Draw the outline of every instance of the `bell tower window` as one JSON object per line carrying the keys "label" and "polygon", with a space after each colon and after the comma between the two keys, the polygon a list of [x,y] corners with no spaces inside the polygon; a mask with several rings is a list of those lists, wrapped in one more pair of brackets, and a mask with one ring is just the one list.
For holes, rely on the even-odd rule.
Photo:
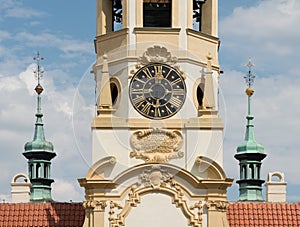
{"label": "bell tower window", "polygon": [[112,31],[116,31],[121,29],[122,27],[122,0],[112,0]]}
{"label": "bell tower window", "polygon": [[172,1],[170,0],[144,0],[143,5],[143,26],[146,27],[171,27],[172,17]]}
{"label": "bell tower window", "polygon": [[193,0],[193,26],[194,30],[201,31],[202,31],[202,6],[205,1],[206,0]]}

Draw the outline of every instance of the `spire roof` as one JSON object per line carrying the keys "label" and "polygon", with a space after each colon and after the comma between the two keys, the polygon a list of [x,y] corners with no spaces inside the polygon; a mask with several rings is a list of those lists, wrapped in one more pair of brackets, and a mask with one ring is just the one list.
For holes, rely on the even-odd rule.
{"label": "spire roof", "polygon": [[51,184],[55,181],[51,177],[50,171],[51,161],[56,155],[53,145],[51,142],[46,141],[44,131],[42,120],[43,115],[41,109],[41,93],[43,92],[43,88],[40,84],[40,80],[43,75],[40,65],[40,61],[43,60],[38,52],[36,57],[33,59],[37,61],[37,70],[34,72],[38,82],[37,86],[35,88],[37,95],[37,107],[36,120],[33,140],[26,143],[24,147],[25,151],[23,154],[28,160],[29,179],[32,184],[31,188],[30,201],[37,202],[41,202],[52,201],[51,192]]}
{"label": "spire roof", "polygon": [[248,67],[248,74],[244,77],[248,86],[246,90],[246,93],[248,97],[248,113],[246,117],[247,121],[245,137],[244,141],[238,146],[237,151],[239,153],[264,153],[264,149],[263,145],[257,143],[255,138],[254,131],[254,121],[253,123],[254,116],[252,115],[251,102],[251,98],[254,93],[252,86],[254,82],[255,77],[252,73],[252,68],[255,64],[252,64],[251,58],[249,58],[249,62],[244,66]]}
{"label": "spire roof", "polygon": [[40,65],[40,61],[44,59],[41,57],[39,52],[37,52],[37,57],[33,58],[33,59],[37,61],[37,70],[34,71],[36,77],[38,82],[37,87],[36,85],[35,90],[37,94],[37,113],[35,114],[36,118],[35,128],[33,141],[27,142],[25,145],[25,153],[28,152],[50,152],[56,154],[52,151],[54,150],[53,144],[50,142],[46,141],[44,133],[44,130],[42,120],[43,115],[41,111],[41,93],[43,92],[43,88],[40,84],[40,81],[43,76],[43,70],[42,72]]}
{"label": "spire roof", "polygon": [[252,74],[251,69],[254,66],[249,57],[249,61],[246,67],[248,67],[248,74],[244,77],[248,86],[246,90],[246,93],[248,97],[248,106],[247,123],[245,137],[244,141],[237,147],[237,152],[234,157],[239,160],[240,170],[240,179],[236,181],[239,185],[239,193],[240,191],[239,200],[242,201],[263,201],[262,190],[262,185],[265,181],[261,179],[261,167],[262,161],[266,156],[263,145],[257,143],[255,139],[254,132],[254,125],[253,121],[254,117],[251,111],[251,98],[254,92],[252,85],[253,85],[255,76]]}

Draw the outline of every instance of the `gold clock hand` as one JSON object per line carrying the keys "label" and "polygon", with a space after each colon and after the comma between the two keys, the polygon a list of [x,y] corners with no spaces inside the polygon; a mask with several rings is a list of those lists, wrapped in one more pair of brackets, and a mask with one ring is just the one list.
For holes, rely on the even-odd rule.
{"label": "gold clock hand", "polygon": [[151,87],[150,89],[145,89],[144,88],[143,93],[151,93],[152,91]]}

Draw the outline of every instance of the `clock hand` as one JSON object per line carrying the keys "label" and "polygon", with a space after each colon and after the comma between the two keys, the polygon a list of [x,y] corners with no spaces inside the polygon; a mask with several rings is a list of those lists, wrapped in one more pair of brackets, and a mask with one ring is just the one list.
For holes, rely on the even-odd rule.
{"label": "clock hand", "polygon": [[155,84],[160,84],[161,79],[160,78],[155,76]]}
{"label": "clock hand", "polygon": [[172,91],[167,89],[164,89],[167,91],[164,93],[168,94],[173,92]]}
{"label": "clock hand", "polygon": [[156,99],[156,104],[152,104],[154,105],[152,106],[156,108],[160,106],[160,104],[159,99]]}
{"label": "clock hand", "polygon": [[145,89],[144,88],[143,93],[151,93],[152,91],[151,87],[150,89]]}
{"label": "clock hand", "polygon": [[162,71],[161,70],[159,71],[155,74],[155,78],[162,79],[163,77]]}

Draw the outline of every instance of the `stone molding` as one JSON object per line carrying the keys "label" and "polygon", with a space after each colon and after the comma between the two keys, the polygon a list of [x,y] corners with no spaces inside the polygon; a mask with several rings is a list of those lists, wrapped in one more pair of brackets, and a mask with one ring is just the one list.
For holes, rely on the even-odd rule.
{"label": "stone molding", "polygon": [[[200,179],[190,172],[168,163],[146,163],[135,166],[121,173],[115,179],[101,179],[94,174],[98,173],[102,176],[102,171],[107,168],[107,163],[113,162],[114,157],[108,157],[98,162],[99,167],[95,165],[89,174],[92,178],[79,179],[80,185],[86,188],[86,197],[89,198],[84,204],[87,216],[84,227],[90,227],[95,226],[95,223],[104,223],[106,219],[110,227],[115,227],[126,226],[126,219],[134,207],[138,207],[142,202],[142,197],[146,195],[160,194],[170,197],[172,202],[169,206],[174,206],[181,210],[182,214],[186,217],[188,226],[197,227],[202,227],[203,217],[206,208],[209,216],[208,222],[209,226],[216,226],[215,223],[220,223],[226,210],[227,205],[226,198],[226,188],[231,185],[232,179],[226,178],[226,175],[221,174],[221,177],[218,173],[211,174],[212,179]],[[221,173],[223,173],[215,162],[209,162],[212,167],[205,170]],[[195,161],[197,164],[208,161],[204,156]],[[125,185],[123,184],[130,181],[130,184]],[[219,225],[228,227],[225,222],[225,225]]]}
{"label": "stone molding", "polygon": [[156,45],[152,46],[154,47],[149,47],[137,61],[143,65],[145,65],[151,63],[162,63],[169,64],[173,65],[177,63],[178,61],[177,57],[172,56],[172,55],[167,49],[167,48]]}
{"label": "stone molding", "polygon": [[91,200],[87,200],[83,202],[83,207],[86,209],[97,209],[102,212],[104,212],[106,207],[107,207],[107,205],[106,201],[102,200],[101,201],[95,200],[89,199]]}
{"label": "stone molding", "polygon": [[206,206],[209,212],[210,211],[217,211],[226,212],[227,206],[228,208],[228,202],[226,201],[216,200],[212,201],[214,200],[209,200],[206,202]]}
{"label": "stone molding", "polygon": [[132,145],[133,150],[130,154],[131,158],[135,157],[135,158],[144,160],[146,162],[167,162],[171,159],[182,158],[185,154],[179,150],[183,144],[183,137],[180,131],[174,130],[169,130],[154,128],[156,129],[143,130],[139,130],[133,133],[130,139],[131,147]]}
{"label": "stone molding", "polygon": [[[172,197],[172,203],[178,208],[180,208],[184,215],[187,219],[189,226],[196,227],[202,227],[202,219],[203,209],[201,201],[197,201],[189,207],[187,202],[185,199],[186,191],[182,185],[174,180],[173,176],[165,169],[158,164],[147,169],[140,174],[137,182],[132,185],[127,193],[127,198],[125,201],[124,205],[122,205],[113,201],[110,202],[110,208],[109,217],[110,227],[125,226],[125,220],[128,215],[133,207],[137,207],[141,201],[141,196],[152,192],[157,189],[160,193],[165,194]],[[198,210],[195,215],[194,210]]]}
{"label": "stone molding", "polygon": [[178,63],[178,58],[177,56],[173,56],[171,52],[169,52],[167,48],[162,46],[156,45],[151,46],[153,47],[148,47],[148,49],[137,59],[137,63],[135,66],[135,68],[130,71],[129,79],[130,78],[136,73],[137,69],[138,70],[143,66],[152,63],[158,63],[167,64],[175,68],[181,75],[185,80],[186,78],[185,72],[180,69],[180,65]]}

